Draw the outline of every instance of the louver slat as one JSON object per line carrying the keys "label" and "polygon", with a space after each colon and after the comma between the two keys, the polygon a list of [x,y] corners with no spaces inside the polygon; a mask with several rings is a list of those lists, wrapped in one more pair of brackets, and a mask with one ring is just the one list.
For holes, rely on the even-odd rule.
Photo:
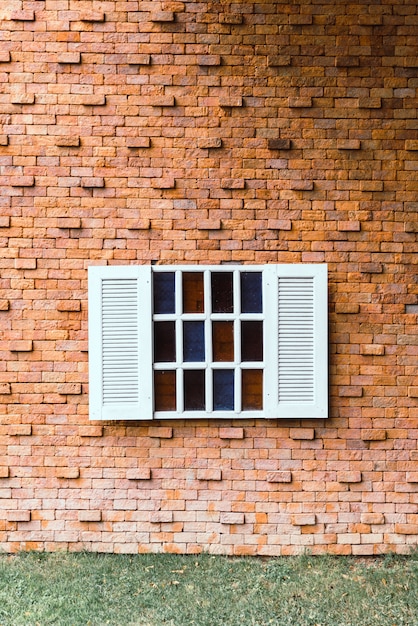
{"label": "louver slat", "polygon": [[129,404],[138,403],[138,376],[139,368],[138,323],[138,287],[136,279],[120,279],[118,280],[103,280],[102,287],[102,351],[103,401],[104,405],[115,403],[122,404]]}
{"label": "louver slat", "polygon": [[312,277],[278,277],[278,403],[315,403],[315,353],[314,330],[314,283]]}

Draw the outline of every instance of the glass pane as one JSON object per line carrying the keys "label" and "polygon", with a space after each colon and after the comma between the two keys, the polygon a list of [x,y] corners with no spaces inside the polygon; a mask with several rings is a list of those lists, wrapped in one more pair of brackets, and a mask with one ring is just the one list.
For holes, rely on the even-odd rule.
{"label": "glass pane", "polygon": [[205,370],[184,370],[184,409],[192,411],[195,410],[205,410]]}
{"label": "glass pane", "polygon": [[154,311],[155,314],[160,314],[175,313],[175,274],[172,272],[162,272],[164,273],[154,272],[153,275],[153,289]]}
{"label": "glass pane", "polygon": [[262,277],[261,272],[241,272],[241,313],[262,313]]}
{"label": "glass pane", "polygon": [[222,410],[234,410],[234,370],[214,370],[213,375],[213,408],[215,411]]}
{"label": "glass pane", "polygon": [[154,322],[154,362],[173,362],[176,360],[175,321],[166,321],[164,322]]}
{"label": "glass pane", "polygon": [[199,272],[185,272],[183,275],[183,313],[204,313],[204,288],[203,273]]}
{"label": "glass pane", "polygon": [[242,321],[241,326],[241,361],[263,361],[263,321]]}
{"label": "glass pane", "polygon": [[233,274],[229,272],[213,272],[211,276],[212,306],[212,313],[233,313]]}
{"label": "glass pane", "polygon": [[204,325],[204,322],[196,321],[187,321],[183,323],[183,360],[189,362],[199,362],[205,360]]}
{"label": "glass pane", "polygon": [[176,411],[176,371],[154,371],[154,403],[156,411]]}
{"label": "glass pane", "polygon": [[242,370],[242,410],[262,410],[263,406],[263,370]]}
{"label": "glass pane", "polygon": [[233,321],[229,322],[213,322],[212,327],[212,339],[213,361],[217,362],[234,361],[234,332]]}

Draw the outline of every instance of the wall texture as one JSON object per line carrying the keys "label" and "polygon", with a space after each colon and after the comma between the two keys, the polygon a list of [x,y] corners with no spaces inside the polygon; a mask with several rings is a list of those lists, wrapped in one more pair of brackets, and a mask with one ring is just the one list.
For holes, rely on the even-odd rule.
{"label": "wall texture", "polygon": [[[416,0],[320,0],[237,2],[147,1],[9,0],[0,6],[0,329],[0,549],[137,551],[277,555],[310,551],[364,555],[407,551],[418,539],[417,228],[418,192],[418,20]],[[330,276],[330,419],[322,420],[99,423],[88,421],[87,266],[94,264],[154,263],[328,263]]]}

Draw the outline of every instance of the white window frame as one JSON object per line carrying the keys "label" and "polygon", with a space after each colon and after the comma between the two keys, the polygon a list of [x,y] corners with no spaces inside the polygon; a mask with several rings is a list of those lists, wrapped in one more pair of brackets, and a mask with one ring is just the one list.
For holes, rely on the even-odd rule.
{"label": "white window frame", "polygon": [[[122,420],[252,418],[328,418],[328,307],[327,266],[323,264],[272,264],[264,265],[93,266],[89,267],[89,398],[91,420]],[[206,411],[185,411],[155,412],[153,404],[153,319],[152,272],[175,272],[178,286],[183,272],[204,272],[205,293],[208,293],[210,272],[231,272],[239,278],[239,272],[257,271],[262,273],[263,313],[241,315],[236,309],[230,319],[258,319],[263,321],[263,362],[247,363],[234,362],[236,407],[240,398],[240,368],[263,369],[263,409],[257,411],[239,410],[227,411],[211,410],[210,401]],[[211,320],[224,318],[224,314],[211,314],[206,300],[205,314],[179,315],[179,300],[175,319],[200,319]],[[208,356],[204,363],[186,365],[207,371],[222,365],[214,364]],[[178,393],[182,394],[182,363],[178,362],[173,367],[177,372]],[[211,376],[206,374],[206,397],[211,398]],[[237,278],[234,279],[234,298],[238,299]],[[235,345],[239,345],[239,330],[235,330]],[[206,347],[211,342],[210,337],[206,331]],[[182,325],[178,323],[175,328],[181,329]],[[180,298],[177,288],[175,297]],[[161,315],[154,319],[165,319]]]}

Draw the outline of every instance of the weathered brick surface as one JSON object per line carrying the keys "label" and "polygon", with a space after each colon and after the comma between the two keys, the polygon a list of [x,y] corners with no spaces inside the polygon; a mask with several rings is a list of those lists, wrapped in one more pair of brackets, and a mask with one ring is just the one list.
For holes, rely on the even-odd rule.
{"label": "weathered brick surface", "polygon": [[[416,2],[389,0],[334,3],[264,0],[249,2],[156,2],[105,3],[97,10],[86,3],[10,2],[1,9],[0,96],[0,354],[0,506],[7,531],[0,536],[0,550],[86,550],[135,552],[160,551],[274,555],[302,552],[369,555],[390,551],[404,552],[417,541],[418,411],[417,163],[418,51]],[[153,263],[327,263],[329,268],[330,419],[326,420],[263,420],[88,423],[87,267],[92,264],[146,264]]]}

